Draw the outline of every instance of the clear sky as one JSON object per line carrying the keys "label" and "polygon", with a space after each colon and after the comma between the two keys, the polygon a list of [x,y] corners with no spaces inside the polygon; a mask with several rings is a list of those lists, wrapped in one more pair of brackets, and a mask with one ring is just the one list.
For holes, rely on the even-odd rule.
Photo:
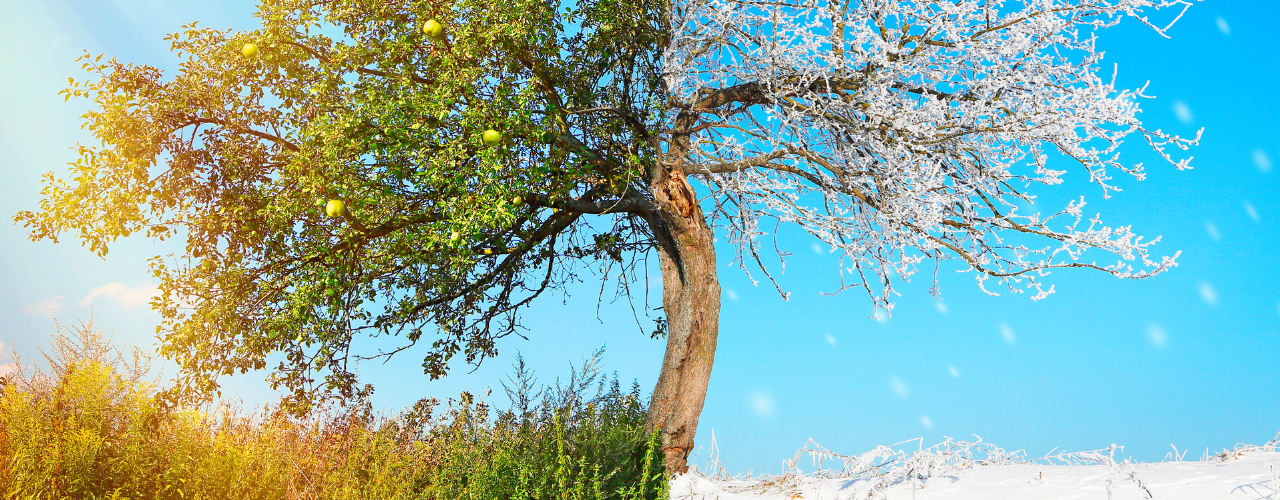
{"label": "clear sky", "polygon": [[[876,321],[866,295],[821,296],[838,288],[837,259],[793,228],[782,228],[780,241],[792,254],[780,279],[792,298],[784,302],[767,283],[756,287],[721,254],[724,295],[719,348],[696,443],[704,448],[695,464],[703,464],[713,429],[727,470],[775,473],[810,438],[834,452],[850,454],[920,436],[928,445],[947,436],[970,440],[974,434],[1003,447],[1040,455],[1055,447],[1073,452],[1117,443],[1138,460],[1159,460],[1175,445],[1190,458],[1240,442],[1263,443],[1280,429],[1280,270],[1275,264],[1280,237],[1280,105],[1274,86],[1280,78],[1280,52],[1275,50],[1280,3],[1267,0],[1208,0],[1195,5],[1164,40],[1132,19],[1100,35],[1106,64],[1118,63],[1117,84],[1132,88],[1151,81],[1142,116],[1148,126],[1190,135],[1204,126],[1203,143],[1192,151],[1194,170],[1177,172],[1134,141],[1124,151],[1129,161],[1147,163],[1148,180],[1116,177],[1124,191],[1105,201],[1078,169],[1067,173],[1064,185],[1031,190],[1053,212],[1080,194],[1108,225],[1132,225],[1138,234],[1163,237],[1153,255],[1183,251],[1176,269],[1148,280],[1119,280],[1099,272],[1062,270],[1047,278],[1058,293],[1036,303],[1025,294],[986,295],[953,263],[940,273],[943,302],[928,296],[928,272],[903,285],[891,319]],[[91,140],[78,126],[88,102],[57,96],[69,77],[83,78],[74,59],[84,50],[172,70],[177,64],[162,36],[193,20],[211,28],[256,28],[253,2],[152,0],[0,1],[0,205],[6,221],[19,210],[37,208],[43,172],[63,173],[77,141]],[[154,284],[144,262],[150,256],[181,251],[173,242],[158,244],[134,237],[116,245],[104,261],[73,241],[30,243],[22,227],[0,223],[0,363],[7,362],[10,348],[32,357],[53,330],[52,308],[64,325],[93,317],[119,340],[153,348],[158,316],[145,305]],[[395,410],[425,396],[454,397],[463,390],[499,389],[488,399],[505,406],[499,385],[519,350],[543,382],[553,381],[595,348],[606,345],[605,369],[653,389],[664,345],[640,332],[626,303],[603,303],[596,314],[597,287],[586,283],[566,299],[547,297],[526,315],[530,341],[514,339],[499,344],[501,355],[469,375],[464,368],[444,380],[430,382],[412,356],[362,368],[363,377],[377,386],[374,403]],[[252,404],[270,398],[260,373],[232,378],[227,389]],[[1113,257],[1095,251],[1084,257],[1110,263]]]}

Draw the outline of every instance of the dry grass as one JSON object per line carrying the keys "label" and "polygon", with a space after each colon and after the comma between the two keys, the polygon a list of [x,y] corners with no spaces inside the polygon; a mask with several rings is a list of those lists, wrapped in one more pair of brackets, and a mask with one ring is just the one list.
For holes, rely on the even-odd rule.
{"label": "dry grass", "polygon": [[667,498],[667,485],[654,434],[644,433],[645,408],[636,385],[627,393],[598,376],[599,351],[572,374],[568,387],[547,387],[532,395],[533,380],[520,361],[508,392],[513,402],[511,410],[496,412],[466,392],[456,400],[425,399],[395,416],[375,413],[366,399],[326,406],[299,420],[269,406],[250,413],[228,406],[161,411],[153,398],[161,388],[145,378],[151,362],[137,349],[116,349],[89,321],[74,328],[59,328],[45,357],[47,370],[25,365],[15,353],[19,369],[0,380],[0,495],[4,498],[257,498],[606,499]]}

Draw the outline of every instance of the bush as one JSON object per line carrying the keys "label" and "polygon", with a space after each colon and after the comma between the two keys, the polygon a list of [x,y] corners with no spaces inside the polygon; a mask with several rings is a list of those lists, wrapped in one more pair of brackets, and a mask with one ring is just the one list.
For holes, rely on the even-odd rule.
{"label": "bush", "polygon": [[628,393],[620,390],[616,373],[611,380],[598,376],[601,349],[573,371],[567,386],[545,387],[534,393],[535,381],[519,358],[510,385],[503,384],[512,407],[492,415],[490,405],[466,392],[457,400],[424,399],[395,416],[375,413],[367,398],[324,406],[304,418],[292,417],[275,406],[247,414],[225,404],[215,409],[183,408],[162,411],[155,401],[160,387],[144,379],[151,361],[135,349],[128,355],[112,346],[90,322],[73,329],[58,329],[46,358],[50,371],[23,368],[15,353],[18,370],[0,380],[0,495],[4,498],[414,498],[437,499],[666,499],[668,490],[657,434],[644,431],[645,406],[636,383]]}

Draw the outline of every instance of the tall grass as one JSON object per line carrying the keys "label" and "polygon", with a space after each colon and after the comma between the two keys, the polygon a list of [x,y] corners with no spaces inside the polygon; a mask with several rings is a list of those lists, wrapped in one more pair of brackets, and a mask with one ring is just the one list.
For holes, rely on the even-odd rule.
{"label": "tall grass", "polygon": [[294,418],[271,406],[248,413],[229,406],[161,411],[153,399],[161,387],[145,379],[150,361],[137,351],[116,350],[90,322],[71,329],[59,328],[45,357],[49,368],[24,367],[14,353],[19,369],[0,380],[0,497],[17,499],[90,498],[317,498],[532,499],[666,499],[668,487],[656,433],[644,432],[645,407],[637,385],[624,393],[616,380],[599,376],[600,350],[573,370],[567,385],[535,389],[536,382],[520,359],[504,388],[513,404],[501,412],[467,392],[455,400],[424,399],[397,415],[374,412],[368,399],[326,406],[305,418]]}

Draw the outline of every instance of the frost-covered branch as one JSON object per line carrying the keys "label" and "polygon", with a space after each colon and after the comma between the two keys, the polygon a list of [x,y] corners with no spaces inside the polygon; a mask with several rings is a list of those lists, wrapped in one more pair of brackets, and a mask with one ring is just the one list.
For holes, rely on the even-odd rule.
{"label": "frost-covered branch", "polygon": [[[1123,278],[1144,278],[1170,269],[1178,256],[1153,258],[1148,248],[1160,239],[1145,241],[1127,226],[1113,227],[1083,215],[1083,197],[1048,217],[1018,213],[1019,203],[1035,199],[1012,185],[1057,185],[1069,169],[1078,169],[1101,189],[1104,199],[1117,190],[1108,172],[1117,170],[1143,180],[1142,164],[1121,163],[1118,148],[1135,132],[1177,169],[1189,168],[1190,158],[1175,159],[1170,148],[1184,151],[1199,141],[1145,128],[1137,117],[1144,89],[1120,89],[1098,73],[1103,54],[1097,50],[1095,32],[1132,16],[1164,35],[1168,27],[1150,19],[1167,7],[1171,24],[1191,2],[1187,0],[1027,0],[1022,2],[858,0],[803,0],[788,2],[737,0],[692,0],[676,2],[671,23],[675,31],[663,57],[673,135],[688,138],[685,173],[701,178],[713,191],[715,222],[726,230],[742,261],[759,259],[759,223],[765,218],[796,223],[843,254],[842,269],[858,276],[859,282],[846,287],[865,287],[878,307],[892,310],[890,276],[908,279],[922,260],[961,259],[982,284],[991,277],[1015,292],[1035,290],[1034,300],[1054,292],[1038,280],[1054,268],[1089,267]],[[1112,252],[1119,260],[1108,265],[1081,259],[1089,247]],[[1069,168],[1050,169],[1050,152],[1059,153]]]}

